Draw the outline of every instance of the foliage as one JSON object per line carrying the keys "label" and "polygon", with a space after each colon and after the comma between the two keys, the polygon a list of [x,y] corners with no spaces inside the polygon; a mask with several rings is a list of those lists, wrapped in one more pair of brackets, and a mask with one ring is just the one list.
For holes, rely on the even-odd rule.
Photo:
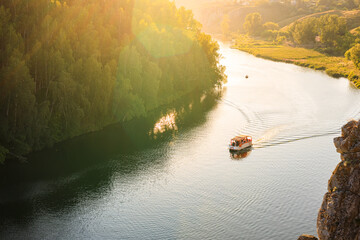
{"label": "foliage", "polygon": [[271,22],[265,22],[267,23],[263,24],[263,29],[264,29],[262,34],[261,34],[263,38],[267,39],[268,40],[276,40],[278,36],[278,31],[280,28],[278,24]]}
{"label": "foliage", "polygon": [[300,44],[313,44],[315,43],[315,39],[317,35],[317,19],[315,18],[308,18],[301,21],[295,22],[290,31],[292,35],[292,37],[295,43]]}
{"label": "foliage", "polygon": [[318,25],[319,25],[320,32],[319,34],[320,38],[320,42],[324,44],[326,48],[337,48],[339,45],[344,39],[344,37],[347,32],[346,20],[335,15],[325,15],[320,17]]}
{"label": "foliage", "polygon": [[323,52],[333,55],[342,55],[354,43],[355,39],[353,35],[348,32],[347,28],[346,19],[335,15],[326,14],[318,18],[312,17],[306,18],[300,21],[295,22],[292,26],[289,31],[291,35],[292,39],[296,44],[318,49]]}
{"label": "foliage", "polygon": [[346,52],[345,55],[345,56],[347,59],[352,61],[359,70],[360,68],[360,43],[357,44]]}
{"label": "foliage", "polygon": [[267,23],[263,24],[263,28],[266,30],[279,30],[280,28],[278,24],[273,22],[265,22]]}
{"label": "foliage", "polygon": [[[144,115],[152,109],[181,97],[193,91],[202,91],[221,84],[225,78],[223,66],[219,66],[218,44],[207,35],[200,32],[200,24],[194,20],[192,12],[183,8],[177,9],[174,3],[167,0],[127,0],[123,1],[113,0],[101,1],[63,0],[2,0],[0,7],[0,144],[13,154],[20,155],[33,150],[37,150],[54,143],[83,133],[100,129],[106,125]],[[5,151],[1,148],[1,157]]]}
{"label": "foliage", "polygon": [[324,11],[325,10],[337,8],[335,9],[352,9],[359,8],[360,6],[360,1],[358,0],[318,0],[316,4],[318,10]]}
{"label": "foliage", "polygon": [[251,13],[246,16],[244,24],[244,28],[245,30],[249,35],[256,36],[260,35],[263,30],[262,22],[262,18],[260,14],[261,13],[256,12],[255,13]]}

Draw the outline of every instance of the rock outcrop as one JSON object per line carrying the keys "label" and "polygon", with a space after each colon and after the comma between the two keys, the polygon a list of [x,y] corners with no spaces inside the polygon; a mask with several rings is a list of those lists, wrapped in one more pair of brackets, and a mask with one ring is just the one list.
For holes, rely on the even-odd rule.
{"label": "rock outcrop", "polygon": [[317,231],[320,240],[360,240],[360,122],[353,120],[342,127],[342,136],[334,139],[334,143],[337,150],[341,155],[341,161],[334,171],[328,183],[328,191],[325,195],[320,209],[318,214],[317,225]]}

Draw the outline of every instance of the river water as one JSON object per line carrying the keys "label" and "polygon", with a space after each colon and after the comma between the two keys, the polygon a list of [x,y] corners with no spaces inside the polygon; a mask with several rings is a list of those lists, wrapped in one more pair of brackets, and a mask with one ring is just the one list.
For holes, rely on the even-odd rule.
{"label": "river water", "polygon": [[[227,68],[228,81],[220,97],[215,98],[205,95],[196,97],[154,113],[145,119],[135,120],[129,123],[115,125],[98,132],[79,137],[30,156],[28,164],[8,164],[0,169],[0,239],[252,239],[295,239],[302,233],[316,234],[316,217],[332,171],[340,160],[331,140],[339,134],[341,126],[349,119],[359,117],[360,105],[360,92],[352,87],[346,79],[333,79],[323,73],[293,65],[260,59],[221,44],[222,62]],[[247,154],[231,155],[227,149],[228,141],[236,134],[250,134],[254,140],[254,149]]]}

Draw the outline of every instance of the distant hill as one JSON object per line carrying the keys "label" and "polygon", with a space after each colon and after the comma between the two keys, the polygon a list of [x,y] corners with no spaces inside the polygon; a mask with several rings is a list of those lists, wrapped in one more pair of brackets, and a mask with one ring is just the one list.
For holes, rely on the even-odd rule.
{"label": "distant hill", "polygon": [[303,20],[310,17],[319,17],[326,14],[334,14],[346,18],[349,30],[354,29],[360,26],[360,10],[353,10],[349,11],[341,10],[332,10],[314,13],[304,10],[305,9],[300,10],[294,7],[282,4],[273,4],[258,6],[244,6],[232,0],[175,0],[176,6],[184,6],[194,12],[195,17],[203,26],[203,30],[206,32],[216,34],[221,32],[221,23],[224,15],[228,15],[230,19],[230,30],[233,32],[237,32],[244,33],[243,26],[246,17],[249,13],[258,12],[262,15],[264,23],[269,21],[277,23],[283,30],[287,30],[294,22]]}
{"label": "distant hill", "polygon": [[313,17],[317,18],[327,14],[335,15],[346,18],[348,27],[348,29],[354,29],[360,26],[360,10],[343,11],[339,10],[331,10],[327,11],[311,14],[304,16],[300,17],[289,23],[281,29],[284,31],[285,31],[295,23],[293,22],[299,21],[303,21],[303,20],[308,18]]}
{"label": "distant hill", "polygon": [[[275,5],[263,6],[214,6],[202,11],[203,15],[200,16],[199,19],[202,23],[204,21],[204,31],[210,31],[221,32],[220,24],[222,20],[224,14],[229,15],[230,19],[230,29],[234,32],[240,32],[240,33],[244,31],[243,26],[246,16],[251,13],[258,12],[260,13],[264,22],[268,22],[269,21],[278,23],[284,22],[283,24],[279,24],[281,27],[290,24],[284,20],[291,19],[296,19],[305,15],[297,16],[299,15],[294,9],[284,5],[278,4],[277,5],[273,4]],[[206,19],[209,21],[205,21],[202,19]],[[215,11],[215,15],[212,11]]]}
{"label": "distant hill", "polygon": [[295,8],[282,4],[272,4],[260,6],[244,6],[233,1],[205,0],[175,0],[176,6],[185,6],[193,11],[196,19],[201,22],[204,31],[211,33],[221,33],[221,23],[224,15],[228,15],[230,18],[230,30],[233,32],[243,32],[243,25],[245,18],[249,13],[258,12],[262,15],[264,22],[271,21],[276,22],[280,22],[284,21],[284,23],[279,25],[282,27],[287,25],[292,22],[288,19],[293,19],[295,20],[304,16],[308,13],[298,16],[299,14]]}

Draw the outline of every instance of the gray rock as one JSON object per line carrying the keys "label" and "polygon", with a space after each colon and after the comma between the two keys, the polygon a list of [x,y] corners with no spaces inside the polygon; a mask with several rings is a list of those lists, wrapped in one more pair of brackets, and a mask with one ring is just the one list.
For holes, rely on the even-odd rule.
{"label": "gray rock", "polygon": [[317,225],[317,231],[320,240],[360,240],[360,122],[352,120],[342,127],[342,136],[334,139],[334,144],[341,156],[342,161],[338,164],[331,177],[328,183],[328,191],[325,195],[320,209],[318,214]]}

